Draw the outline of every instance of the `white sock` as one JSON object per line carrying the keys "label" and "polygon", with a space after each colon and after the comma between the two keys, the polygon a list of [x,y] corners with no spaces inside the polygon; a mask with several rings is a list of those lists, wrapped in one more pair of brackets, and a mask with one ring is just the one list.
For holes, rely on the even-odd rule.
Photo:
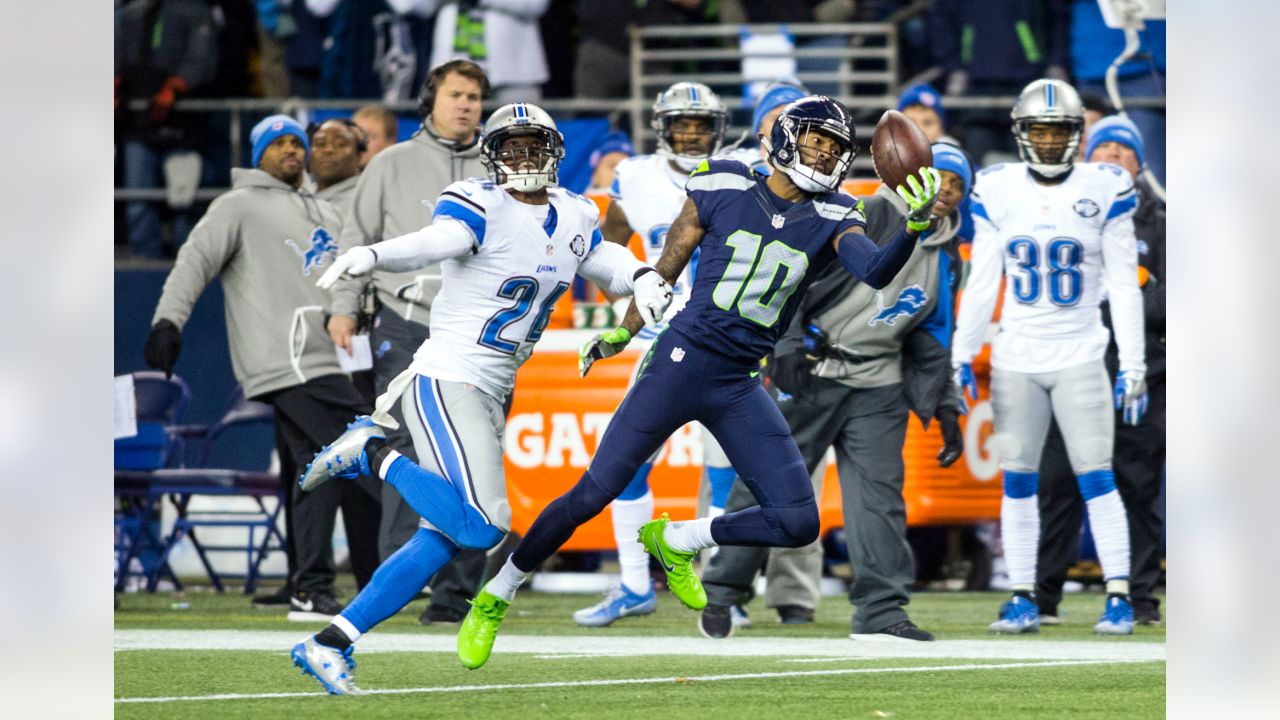
{"label": "white sock", "polygon": [[1002,542],[1009,580],[1014,589],[1033,589],[1035,584],[1040,521],[1037,496],[1033,495],[1025,498],[1012,498],[1006,495],[1002,497],[1001,512],[1001,522]]}
{"label": "white sock", "polygon": [[649,572],[649,557],[642,544],[637,541],[639,530],[643,524],[653,519],[655,503],[652,492],[647,492],[642,497],[632,500],[614,500],[611,504],[611,509],[615,541],[617,545],[622,584],[632,592],[643,595],[648,593],[652,587]]}
{"label": "white sock", "polygon": [[712,538],[711,529],[712,518],[701,518],[688,521],[670,523],[665,527],[664,539],[672,549],[685,552],[695,552],[702,549],[713,547],[717,545]]}
{"label": "white sock", "polygon": [[331,619],[331,624],[341,631],[348,639],[352,644],[363,635],[352,623],[340,614]]}
{"label": "white sock", "polygon": [[513,563],[509,556],[497,574],[485,585],[484,590],[489,593],[508,602],[512,602],[516,592],[527,578],[529,574],[519,570]]}
{"label": "white sock", "polygon": [[710,505],[707,512],[706,519],[713,519],[725,514],[725,508],[720,506]]}
{"label": "white sock", "polygon": [[1117,580],[1123,581],[1125,586],[1124,591],[1127,595],[1128,578],[1130,574],[1130,538],[1126,512],[1118,491],[1114,489],[1106,493],[1088,500],[1086,504],[1090,526],[1094,539],[1104,577],[1108,582],[1108,592],[1112,592],[1111,582]]}
{"label": "white sock", "polygon": [[386,481],[387,474],[391,466],[395,460],[402,456],[398,451],[390,450],[382,463],[377,470],[380,480]]}

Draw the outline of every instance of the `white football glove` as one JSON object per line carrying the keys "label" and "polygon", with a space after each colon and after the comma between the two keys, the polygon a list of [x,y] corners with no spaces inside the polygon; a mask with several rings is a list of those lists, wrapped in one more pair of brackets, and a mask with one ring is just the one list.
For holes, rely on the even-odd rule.
{"label": "white football glove", "polygon": [[647,267],[642,269],[634,280],[633,289],[634,300],[640,314],[646,325],[650,325],[661,321],[665,311],[672,301],[672,290],[665,280],[655,271]]}
{"label": "white football glove", "polygon": [[1136,370],[1126,370],[1118,374],[1114,390],[1115,405],[1116,409],[1123,410],[1123,421],[1126,425],[1137,426],[1147,409],[1148,397],[1144,373]]}
{"label": "white football glove", "polygon": [[336,257],[329,268],[322,275],[316,284],[319,288],[328,290],[344,275],[351,277],[367,274],[376,267],[376,252],[366,246],[357,246]]}

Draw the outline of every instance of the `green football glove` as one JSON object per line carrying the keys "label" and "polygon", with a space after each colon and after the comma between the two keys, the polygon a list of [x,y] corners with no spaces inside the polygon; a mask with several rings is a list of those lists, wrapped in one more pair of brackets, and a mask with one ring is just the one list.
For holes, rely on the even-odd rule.
{"label": "green football glove", "polygon": [[616,328],[596,335],[579,349],[579,371],[581,377],[585,377],[595,361],[610,357],[622,351],[632,338],[630,331],[624,327]]}
{"label": "green football glove", "polygon": [[941,180],[938,170],[932,167],[926,167],[919,170],[920,180],[913,176],[907,176],[907,184],[910,190],[900,185],[896,188],[896,192],[908,204],[907,229],[918,233],[927,230],[930,224],[933,206],[941,186]]}

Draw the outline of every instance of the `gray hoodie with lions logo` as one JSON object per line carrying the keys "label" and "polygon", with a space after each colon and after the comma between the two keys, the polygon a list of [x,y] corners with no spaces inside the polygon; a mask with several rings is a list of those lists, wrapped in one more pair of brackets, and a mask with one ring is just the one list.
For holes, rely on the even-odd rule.
{"label": "gray hoodie with lions logo", "polygon": [[232,169],[232,190],[216,199],[182,247],[166,283],[151,324],[165,318],[182,329],[202,291],[217,275],[222,278],[228,336],[234,374],[250,398],[340,372],[335,349],[324,327],[324,311],[330,297],[314,284],[336,253],[341,219],[333,206],[304,189],[297,190],[259,169]]}

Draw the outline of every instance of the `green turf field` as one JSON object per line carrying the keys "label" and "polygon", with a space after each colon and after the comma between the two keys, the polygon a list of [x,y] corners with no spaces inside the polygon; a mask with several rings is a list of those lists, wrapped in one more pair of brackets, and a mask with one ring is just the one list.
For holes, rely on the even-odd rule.
{"label": "green turf field", "polygon": [[[416,620],[426,601],[418,601],[358,643],[356,681],[372,694],[361,697],[329,697],[290,665],[288,647],[321,626],[288,622],[282,612],[255,611],[244,596],[194,592],[178,597],[166,594],[122,596],[116,616],[115,709],[118,718],[279,718],[284,713],[334,712],[340,718],[407,717],[663,717],[752,718],[756,717],[865,718],[1163,717],[1165,698],[1164,628],[1139,628],[1132,638],[1097,638],[1090,631],[1103,599],[1097,594],[1069,595],[1061,608],[1066,625],[1028,636],[994,639],[984,632],[1003,598],[1002,594],[938,593],[916,595],[910,608],[914,620],[940,637],[937,643],[849,640],[850,607],[843,598],[824,598],[812,626],[781,626],[759,600],[752,606],[754,626],[719,642],[700,637],[695,626],[697,616],[663,593],[654,616],[626,619],[604,629],[579,628],[570,620],[571,611],[595,601],[595,596],[521,593],[507,619],[490,663],[476,672],[463,669],[451,651],[456,626],[420,627]],[[189,609],[171,609],[171,603],[189,603]]]}

